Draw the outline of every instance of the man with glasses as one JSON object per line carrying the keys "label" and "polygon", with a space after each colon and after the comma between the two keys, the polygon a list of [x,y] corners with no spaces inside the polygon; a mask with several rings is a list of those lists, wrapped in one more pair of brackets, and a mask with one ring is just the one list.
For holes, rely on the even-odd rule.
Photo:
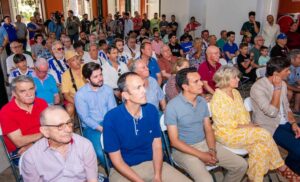
{"label": "man with glasses", "polygon": [[42,136],[39,130],[40,125],[39,118],[41,112],[48,106],[46,102],[42,99],[35,97],[35,87],[34,82],[31,77],[22,75],[17,77],[13,80],[11,84],[13,97],[11,101],[4,106],[0,112],[0,122],[4,138],[5,144],[11,157],[16,157],[21,154],[31,146],[33,142],[35,142],[41,138]]}
{"label": "man with glasses", "polygon": [[264,38],[260,35],[259,35],[255,37],[254,40],[254,45],[252,49],[250,51],[250,56],[254,56],[254,62],[258,67],[258,62],[260,55],[260,49],[264,44]]}
{"label": "man with glasses", "polygon": [[48,62],[43,58],[38,58],[34,64],[35,64],[35,70],[31,75],[34,81],[36,88],[36,96],[45,100],[48,104],[49,105],[59,104],[60,100],[60,99],[57,86],[55,80],[51,74],[48,74],[48,67],[49,69]]}
{"label": "man with glasses", "polygon": [[30,55],[23,53],[23,46],[20,42],[16,41],[14,41],[10,44],[10,48],[13,54],[8,57],[7,56],[6,62],[7,70],[7,74],[11,74],[9,73],[16,68],[16,66],[13,61],[13,56],[14,58],[15,54],[22,54],[26,57],[27,65],[31,68],[35,67],[34,66],[32,57]]}
{"label": "man with glasses", "polygon": [[110,181],[134,181],[138,182],[145,181],[189,182],[189,179],[165,162],[163,162],[163,157],[161,137],[161,131],[159,121],[159,114],[155,107],[151,104],[147,103],[146,94],[146,90],[144,86],[144,80],[135,73],[129,72],[122,75],[121,76],[118,81],[118,86],[122,94],[122,98],[126,101],[124,103],[108,112],[105,117],[103,122],[104,134],[103,138],[105,151],[108,152],[114,168],[110,171],[109,178]]}
{"label": "man with glasses", "polygon": [[82,69],[82,74],[87,82],[75,95],[75,104],[76,110],[81,120],[82,125],[83,129],[83,135],[92,142],[98,159],[101,164],[104,165],[104,155],[101,148],[100,137],[103,131],[102,125],[105,114],[110,110],[116,107],[113,90],[107,85],[103,84],[103,79],[102,70],[99,64],[92,62],[85,64]]}
{"label": "man with glasses", "polygon": [[55,41],[54,43],[53,41],[52,47],[53,57],[48,60],[50,72],[54,77],[55,79],[57,84],[60,85],[62,80],[62,75],[69,67],[67,64],[66,60],[64,57],[64,48],[61,42],[59,41]]}
{"label": "man with glasses", "polygon": [[127,65],[117,59],[118,57],[118,51],[116,47],[113,46],[108,49],[108,60],[105,62],[104,63],[102,67],[103,71],[103,74],[104,84],[106,84],[112,88],[113,88],[115,94],[117,98],[121,99],[118,89],[117,85],[117,81],[121,74],[125,73],[129,71]]}
{"label": "man with glasses", "polygon": [[50,106],[41,114],[40,119],[41,126],[40,131],[44,137],[35,143],[23,156],[21,166],[22,176],[24,181],[78,181],[97,182],[97,162],[95,153],[93,147],[89,141],[73,132],[73,122],[67,112],[61,106]]}

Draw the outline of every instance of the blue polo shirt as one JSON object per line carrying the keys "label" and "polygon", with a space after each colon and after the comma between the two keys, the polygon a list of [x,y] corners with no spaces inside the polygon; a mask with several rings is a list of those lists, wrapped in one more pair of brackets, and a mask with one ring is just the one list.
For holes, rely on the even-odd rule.
{"label": "blue polo shirt", "polygon": [[16,40],[17,40],[17,36],[15,27],[13,25],[4,23],[1,28],[1,29],[3,28],[7,35],[10,43]]}
{"label": "blue polo shirt", "polygon": [[55,79],[54,78],[52,75],[48,74],[43,82],[33,73],[31,75],[34,81],[36,88],[36,96],[45,100],[48,104],[49,105],[53,105],[54,103],[54,95],[57,94],[58,94],[58,90]]}
{"label": "blue polo shirt", "polygon": [[296,67],[292,65],[291,64],[290,69],[291,72],[288,78],[288,84],[291,85],[297,85],[297,83],[300,79],[300,67]]}
{"label": "blue polo shirt", "polygon": [[[223,47],[223,52],[229,52],[231,54],[235,54],[235,53],[238,49],[238,47],[236,43],[234,43],[231,45],[227,42]],[[230,60],[225,53],[225,57],[227,61]]]}
{"label": "blue polo shirt", "polygon": [[118,151],[120,150],[122,157],[126,164],[130,166],[137,165],[143,162],[152,160],[153,151],[152,150],[152,145],[154,138],[161,138],[161,131],[159,121],[159,117],[157,109],[151,104],[145,104],[141,106],[142,110],[142,115],[140,118],[134,119],[132,115],[128,112],[124,104],[122,104],[108,112],[105,116],[103,125],[104,129],[103,135],[104,143],[104,150],[109,153]]}
{"label": "blue polo shirt", "polygon": [[[34,24],[30,22],[30,23],[27,24],[27,28],[32,28],[30,29],[36,30],[37,28],[35,24],[34,26]],[[29,31],[29,38],[30,40],[33,39],[36,33],[37,32]]]}
{"label": "blue polo shirt", "polygon": [[150,71],[150,76],[154,78],[156,80],[157,80],[157,76],[156,74],[161,72],[161,71],[157,62],[155,58],[151,57],[150,57],[148,65],[149,73]]}

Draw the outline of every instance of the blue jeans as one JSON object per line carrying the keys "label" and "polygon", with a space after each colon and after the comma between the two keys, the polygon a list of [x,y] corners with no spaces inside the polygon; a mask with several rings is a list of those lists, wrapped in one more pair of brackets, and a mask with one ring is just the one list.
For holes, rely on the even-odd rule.
{"label": "blue jeans", "polygon": [[92,143],[97,156],[98,160],[102,166],[105,166],[105,162],[104,155],[100,141],[100,137],[102,133],[100,131],[96,130],[86,127],[87,128],[83,128],[83,133],[84,137],[91,141],[91,143]]}
{"label": "blue jeans", "polygon": [[288,123],[287,123],[283,125],[279,125],[274,134],[273,137],[276,143],[280,146],[288,151],[288,155],[285,161],[286,165],[296,173],[299,175],[300,175],[300,138],[296,139],[295,136],[294,132],[293,132],[290,124]]}
{"label": "blue jeans", "polygon": [[78,41],[79,39],[79,34],[77,33],[73,35],[69,35],[72,45],[73,43]]}

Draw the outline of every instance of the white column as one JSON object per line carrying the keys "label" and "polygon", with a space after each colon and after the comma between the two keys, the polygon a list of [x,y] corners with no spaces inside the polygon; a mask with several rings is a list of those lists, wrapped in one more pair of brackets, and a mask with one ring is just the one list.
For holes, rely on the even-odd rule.
{"label": "white column", "polygon": [[268,15],[273,15],[275,20],[276,21],[278,10],[279,4],[279,0],[261,0],[257,2],[257,15],[256,19],[262,23],[263,25],[266,21],[267,14]]}
{"label": "white column", "polygon": [[78,1],[76,0],[69,0],[69,10],[72,10],[74,12],[74,16],[78,16]]}

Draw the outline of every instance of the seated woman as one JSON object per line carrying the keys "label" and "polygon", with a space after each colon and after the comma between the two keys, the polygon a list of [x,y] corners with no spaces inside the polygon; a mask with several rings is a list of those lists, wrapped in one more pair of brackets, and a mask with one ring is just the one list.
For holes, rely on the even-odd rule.
{"label": "seated woman", "polygon": [[205,60],[205,50],[202,50],[202,38],[196,37],[193,42],[193,46],[187,54],[187,59],[189,60],[190,66],[190,67],[194,67],[198,69],[199,65]]}
{"label": "seated woman", "polygon": [[262,182],[265,174],[270,170],[276,169],[281,174],[290,179],[291,179],[291,173],[284,173],[284,171],[291,171],[284,163],[283,159],[281,157],[276,144],[268,131],[252,123],[251,122],[249,113],[244,106],[242,97],[237,90],[239,79],[239,72],[235,67],[223,66],[214,74],[214,80],[218,88],[216,90],[210,103],[212,113],[213,125],[215,132],[216,140],[226,146],[233,148],[243,148],[247,150],[249,154],[248,162],[249,166],[247,173],[250,181]]}
{"label": "seated woman", "polygon": [[183,58],[178,58],[176,62],[173,64],[172,69],[172,74],[168,80],[165,87],[166,97],[167,101],[171,100],[172,99],[178,95],[180,91],[176,84],[176,79],[175,81],[176,74],[177,72],[184,68],[188,68],[189,67],[189,63],[187,59]]}

